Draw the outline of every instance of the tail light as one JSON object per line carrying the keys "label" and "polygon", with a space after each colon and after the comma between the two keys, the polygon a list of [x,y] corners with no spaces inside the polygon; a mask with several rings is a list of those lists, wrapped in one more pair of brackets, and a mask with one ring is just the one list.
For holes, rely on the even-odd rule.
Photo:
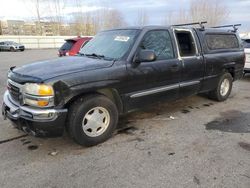
{"label": "tail light", "polygon": [[76,54],[73,52],[69,52],[69,56],[74,56]]}

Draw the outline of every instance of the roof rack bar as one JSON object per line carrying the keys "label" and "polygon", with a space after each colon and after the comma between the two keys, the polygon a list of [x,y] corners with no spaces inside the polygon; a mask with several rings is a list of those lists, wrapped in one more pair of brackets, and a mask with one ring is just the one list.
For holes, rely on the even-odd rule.
{"label": "roof rack bar", "polygon": [[204,22],[196,22],[190,23],[180,24],[172,25],[175,26],[181,26],[194,25],[200,25],[200,26],[207,23],[207,21],[202,21]]}
{"label": "roof rack bar", "polygon": [[241,24],[232,24],[230,25],[215,26],[210,28],[222,28],[229,27],[233,27],[234,31],[237,31],[239,26],[243,25]]}

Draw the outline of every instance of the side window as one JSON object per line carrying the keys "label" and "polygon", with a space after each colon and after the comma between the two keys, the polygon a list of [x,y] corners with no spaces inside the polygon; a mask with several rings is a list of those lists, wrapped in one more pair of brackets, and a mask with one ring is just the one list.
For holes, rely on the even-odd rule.
{"label": "side window", "polygon": [[191,56],[195,56],[196,54],[196,45],[193,37],[190,31],[177,31],[175,32],[177,40],[179,47],[180,54],[182,57]]}
{"label": "side window", "polygon": [[154,31],[149,31],[149,32],[145,34],[144,38],[140,45],[140,48],[143,49],[153,50],[155,53],[158,61],[159,60],[165,60],[174,58],[174,54],[170,36],[168,31],[164,30],[158,30]]}
{"label": "side window", "polygon": [[205,37],[207,45],[210,50],[227,49],[239,48],[239,43],[237,37],[233,34],[207,34]]}
{"label": "side window", "polygon": [[4,42],[0,42],[0,45],[4,45]]}

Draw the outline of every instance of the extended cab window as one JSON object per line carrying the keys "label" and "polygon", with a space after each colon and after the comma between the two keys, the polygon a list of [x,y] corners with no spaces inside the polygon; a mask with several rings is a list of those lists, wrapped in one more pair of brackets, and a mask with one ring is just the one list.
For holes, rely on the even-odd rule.
{"label": "extended cab window", "polygon": [[191,56],[195,56],[196,54],[196,48],[194,39],[190,31],[178,31],[178,30],[175,32],[177,40],[179,47],[180,54],[182,57]]}
{"label": "extended cab window", "polygon": [[205,39],[209,49],[211,50],[224,49],[228,49],[239,48],[239,43],[237,37],[233,34],[206,34]]}
{"label": "extended cab window", "polygon": [[163,30],[160,30],[156,31],[150,31],[145,35],[143,40],[140,45],[140,48],[143,49],[153,50],[155,52],[157,59],[157,60],[161,60],[172,59],[174,56],[174,54],[170,36],[168,31]]}

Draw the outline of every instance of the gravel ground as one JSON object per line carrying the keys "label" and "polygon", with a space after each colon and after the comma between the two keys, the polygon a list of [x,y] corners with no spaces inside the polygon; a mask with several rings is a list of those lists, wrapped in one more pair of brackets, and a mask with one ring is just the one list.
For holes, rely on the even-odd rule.
{"label": "gravel ground", "polygon": [[[210,100],[203,96],[194,96],[173,102],[157,104],[121,117],[119,127],[128,127],[119,131],[108,141],[95,147],[85,148],[76,144],[66,135],[59,138],[49,138],[45,139],[28,136],[12,128],[9,121],[3,121],[1,116],[0,121],[0,187],[18,188],[23,187],[82,187],[86,188],[101,187],[181,187],[191,188],[196,187],[205,187],[250,188],[250,75],[243,79],[234,83],[232,94],[227,101],[220,103]],[[0,52],[0,78],[1,96],[5,89],[6,73],[10,66],[19,66],[34,61],[56,57],[56,50],[28,50],[24,52]]]}

